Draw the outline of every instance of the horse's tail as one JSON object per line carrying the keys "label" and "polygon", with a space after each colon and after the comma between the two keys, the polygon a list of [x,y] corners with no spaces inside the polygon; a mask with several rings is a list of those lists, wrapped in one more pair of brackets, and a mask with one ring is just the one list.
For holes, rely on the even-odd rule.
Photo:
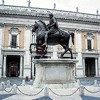
{"label": "horse's tail", "polygon": [[70,32],[71,38],[72,36],[72,42],[74,46],[74,33],[72,32]]}

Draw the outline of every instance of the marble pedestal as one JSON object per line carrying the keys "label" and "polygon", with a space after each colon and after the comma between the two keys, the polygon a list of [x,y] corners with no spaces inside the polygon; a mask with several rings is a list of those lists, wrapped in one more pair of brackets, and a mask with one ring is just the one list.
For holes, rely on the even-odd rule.
{"label": "marble pedestal", "polygon": [[36,64],[36,75],[35,80],[33,86],[39,88],[47,86],[47,87],[54,88],[64,88],[75,87],[73,86],[75,82],[74,77],[74,70],[77,60],[73,59],[36,59],[32,62]]}

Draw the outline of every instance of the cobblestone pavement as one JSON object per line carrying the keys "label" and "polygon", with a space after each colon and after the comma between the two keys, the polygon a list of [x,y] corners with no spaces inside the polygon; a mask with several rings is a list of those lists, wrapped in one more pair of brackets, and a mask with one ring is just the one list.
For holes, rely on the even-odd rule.
{"label": "cobblestone pavement", "polygon": [[[50,89],[52,90],[48,89],[48,91],[49,91],[47,95],[49,96],[45,96],[44,89],[43,90],[41,89],[32,88],[34,87],[31,85],[27,85],[25,86],[18,86],[17,91],[17,93],[16,94],[12,93],[14,92],[12,91],[8,93],[7,91],[11,91],[9,90],[13,87],[12,86],[8,88],[7,87],[5,92],[5,90],[1,91],[3,90],[0,90],[0,100],[100,100],[100,87],[94,87],[93,85],[91,86],[85,86],[84,93],[84,95],[82,96],[80,96],[79,89],[77,88],[61,89]],[[65,95],[72,95],[70,96],[63,96]],[[35,95],[36,96],[31,96],[31,95]],[[37,94],[38,93],[40,94]]]}

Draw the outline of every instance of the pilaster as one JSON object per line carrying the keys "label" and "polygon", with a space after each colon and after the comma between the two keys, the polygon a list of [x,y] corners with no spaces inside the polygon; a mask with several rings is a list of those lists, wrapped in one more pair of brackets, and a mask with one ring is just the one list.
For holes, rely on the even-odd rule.
{"label": "pilaster", "polygon": [[25,25],[25,33],[24,37],[25,35],[24,39],[25,43],[24,41],[25,44],[24,45],[26,53],[25,52],[24,61],[24,77],[28,76],[29,78],[30,76],[30,72],[31,58],[29,48],[30,44],[32,41],[32,35],[31,28],[28,24],[26,27]]}
{"label": "pilaster", "polygon": [[78,62],[76,65],[76,76],[81,77],[79,76],[84,76],[83,73],[83,69],[84,69],[82,65],[82,38],[81,34],[82,34],[80,29],[76,29],[75,31],[76,41],[76,47],[77,55],[78,53],[76,60],[77,58]]}
{"label": "pilaster", "polygon": [[2,53],[2,49],[1,51],[3,44],[3,37],[4,33],[3,35],[4,31],[3,33],[4,24],[0,23],[0,77],[1,77],[3,73],[2,72],[2,62],[3,58]]}
{"label": "pilaster", "polygon": [[76,39],[76,48],[77,52],[82,52],[82,35],[81,37],[82,33],[80,29],[76,29],[75,31]]}
{"label": "pilaster", "polygon": [[97,32],[97,47],[99,53],[100,51],[100,32]]}

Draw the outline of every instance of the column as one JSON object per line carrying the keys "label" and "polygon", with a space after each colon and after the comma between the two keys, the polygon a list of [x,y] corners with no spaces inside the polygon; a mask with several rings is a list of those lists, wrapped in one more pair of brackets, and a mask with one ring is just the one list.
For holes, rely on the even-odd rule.
{"label": "column", "polygon": [[32,62],[32,56],[31,58],[31,70],[30,75],[30,79],[33,79],[33,73]]}
{"label": "column", "polygon": [[98,58],[95,58],[95,74],[96,72],[95,76],[98,77],[98,69],[97,62],[98,64],[97,59]]}
{"label": "column", "polygon": [[3,77],[6,77],[6,55],[4,55],[4,59],[3,66]]}
{"label": "column", "polygon": [[4,59],[2,52],[0,58],[1,59],[1,63],[0,70],[0,77],[4,76],[3,75],[3,71]]}
{"label": "column", "polygon": [[86,76],[85,71],[85,59],[84,57],[82,62],[83,62],[82,66],[83,64],[83,75]]}
{"label": "column", "polygon": [[22,67],[23,69],[22,64],[22,56],[20,56],[20,76],[18,77],[22,77],[22,72],[23,70]]}
{"label": "column", "polygon": [[100,54],[98,58],[98,63],[99,75],[100,77]]}

